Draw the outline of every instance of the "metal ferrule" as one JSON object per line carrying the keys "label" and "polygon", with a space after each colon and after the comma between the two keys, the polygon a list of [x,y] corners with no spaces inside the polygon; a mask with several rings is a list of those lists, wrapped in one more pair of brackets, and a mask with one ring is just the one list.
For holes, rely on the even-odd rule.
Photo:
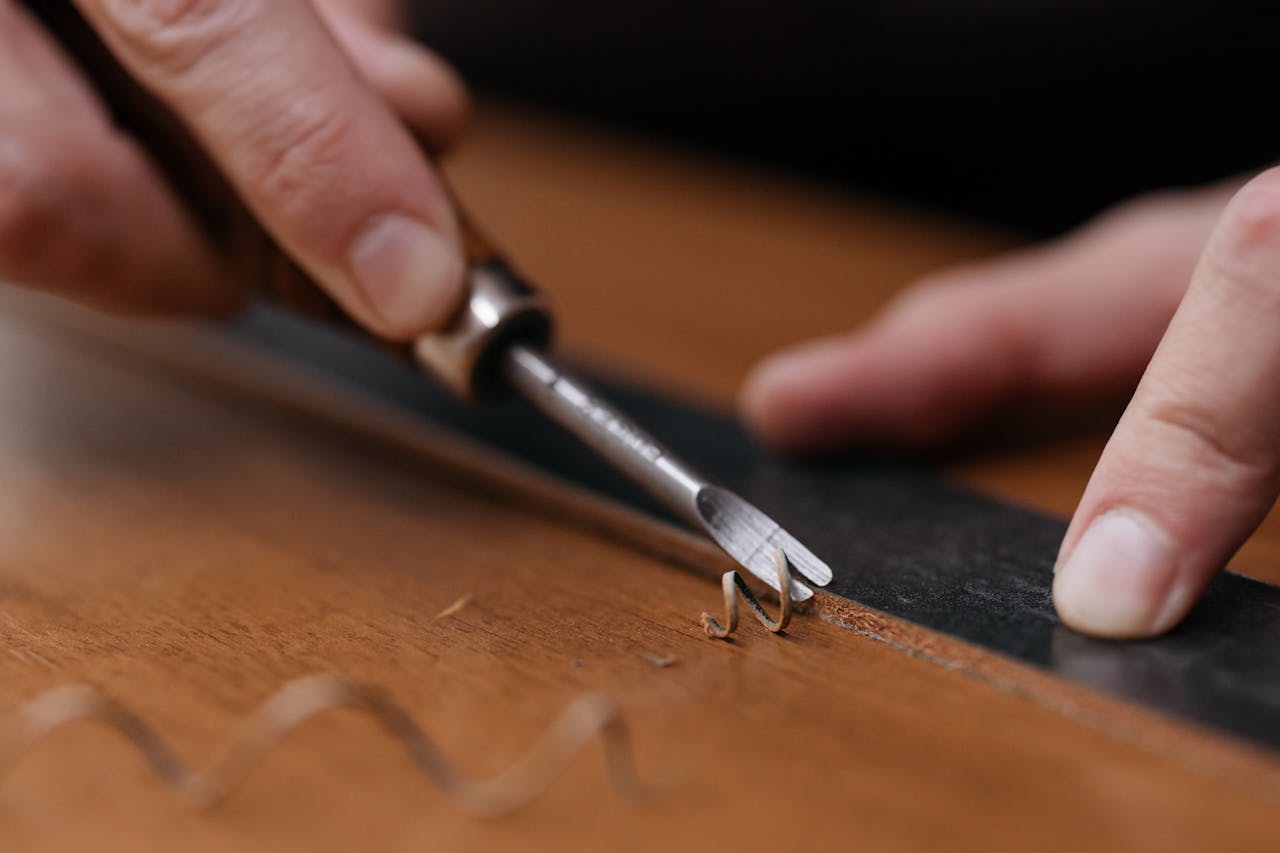
{"label": "metal ferrule", "polygon": [[471,266],[468,275],[469,297],[447,329],[421,337],[413,343],[414,359],[462,398],[472,400],[483,397],[499,385],[492,370],[498,353],[514,340],[542,348],[549,342],[552,325],[547,303],[543,297],[527,285],[504,263],[494,260]]}

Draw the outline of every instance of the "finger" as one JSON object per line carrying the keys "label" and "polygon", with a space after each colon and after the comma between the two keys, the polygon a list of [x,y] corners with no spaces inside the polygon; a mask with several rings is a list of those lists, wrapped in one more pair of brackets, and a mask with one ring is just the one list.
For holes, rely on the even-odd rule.
{"label": "finger", "polygon": [[394,31],[405,31],[409,24],[405,0],[313,0],[318,7],[325,7],[349,9],[357,13],[364,19],[385,30]]}
{"label": "finger", "polygon": [[0,0],[0,276],[21,284],[51,290],[118,310],[172,313],[222,313],[234,308],[242,295],[194,224],[140,148],[114,131],[86,81],[27,13],[7,0]]}
{"label": "finger", "polygon": [[377,334],[400,341],[441,326],[452,313],[461,296],[463,266],[457,226],[446,195],[418,146],[384,101],[364,85],[307,0],[75,0],[126,67],[185,121],[270,233],[349,312]]}
{"label": "finger", "polygon": [[0,92],[4,99],[0,111],[5,116],[78,116],[106,120],[106,115],[101,104],[88,84],[75,69],[58,45],[51,40],[28,11],[9,0],[0,0],[0,39],[5,47],[0,53]]}
{"label": "finger", "polygon": [[1280,491],[1280,400],[1275,384],[1280,372],[1280,338],[1275,334],[1280,314],[1280,169],[1254,179],[1230,203],[1204,254],[1187,293],[1135,395],[1099,461],[1063,543],[1054,585],[1055,604],[1064,622],[1087,633],[1113,637],[1158,635],[1180,621],[1209,581],[1260,522]]}
{"label": "finger", "polygon": [[937,276],[909,290],[864,330],[852,335],[810,343],[774,356],[758,367],[747,381],[742,398],[745,418],[768,443],[789,450],[819,450],[855,444],[923,447],[949,439],[1009,401],[1026,398],[1098,395],[1128,390],[1146,364],[1176,306],[1224,198],[1216,190],[1193,198],[1161,198],[1134,204],[1075,234],[1053,244]]}
{"label": "finger", "polygon": [[454,70],[434,53],[402,35],[387,22],[393,18],[383,4],[374,4],[377,8],[367,8],[368,4],[353,4],[346,0],[318,0],[317,7],[337,40],[351,58],[367,83],[384,98],[432,151],[441,152],[460,136],[468,120],[470,108],[464,85]]}

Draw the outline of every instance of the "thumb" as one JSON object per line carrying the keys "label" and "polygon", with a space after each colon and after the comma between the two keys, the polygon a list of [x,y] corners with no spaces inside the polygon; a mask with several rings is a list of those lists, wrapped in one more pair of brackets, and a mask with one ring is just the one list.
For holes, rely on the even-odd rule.
{"label": "thumb", "polygon": [[1247,184],[1228,206],[1204,252],[1185,297],[1094,472],[1063,543],[1054,580],[1054,602],[1063,621],[1082,632],[1116,638],[1155,636],[1182,620],[1203,589],[1262,520],[1280,492],[1280,398],[1275,387],[1280,362],[1280,170],[1270,170]]}

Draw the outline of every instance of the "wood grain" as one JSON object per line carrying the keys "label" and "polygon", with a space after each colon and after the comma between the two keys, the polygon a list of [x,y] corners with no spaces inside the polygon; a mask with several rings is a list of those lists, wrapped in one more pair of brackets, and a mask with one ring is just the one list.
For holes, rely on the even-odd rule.
{"label": "wood grain", "polygon": [[[126,354],[10,320],[0,325],[0,618],[0,713],[50,685],[88,678],[131,702],[193,762],[212,754],[241,716],[283,681],[311,671],[339,671],[387,686],[465,769],[481,774],[499,771],[580,691],[599,688],[617,699],[632,726],[640,771],[662,793],[639,809],[613,799],[591,752],[535,807],[495,824],[457,814],[364,719],[340,714],[318,720],[289,740],[225,806],[205,816],[186,813],[121,743],[97,729],[73,729],[44,744],[0,789],[0,849],[698,849],[1012,849],[1259,848],[1277,837],[1273,759],[1183,728],[1156,743],[1083,720],[862,634],[801,616],[782,639],[746,627],[733,644],[707,640],[696,618],[718,600],[715,583],[448,477],[416,454],[290,409],[185,379]],[[855,324],[903,282],[933,266],[1006,246],[1010,240],[570,125],[502,110],[485,112],[450,171],[478,218],[557,300],[566,343],[577,352],[700,397],[726,403],[750,360],[781,342]],[[1059,510],[1087,474],[1091,437],[1070,445],[966,464],[971,477]],[[434,616],[465,595],[469,603],[443,619]]]}

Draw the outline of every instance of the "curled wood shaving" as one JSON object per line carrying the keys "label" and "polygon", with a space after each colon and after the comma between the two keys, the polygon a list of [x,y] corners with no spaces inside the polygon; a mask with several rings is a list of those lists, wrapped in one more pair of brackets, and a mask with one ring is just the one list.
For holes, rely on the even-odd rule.
{"label": "curled wood shaving", "polygon": [[777,568],[780,590],[779,594],[780,610],[776,620],[770,616],[737,571],[726,572],[722,577],[722,587],[725,604],[726,623],[723,627],[709,611],[701,613],[701,625],[710,638],[727,639],[738,629],[739,613],[737,595],[741,596],[761,624],[771,633],[777,634],[783,631],[789,623],[792,615],[792,602],[790,594],[791,575],[787,558],[781,549],[774,551],[774,557]]}
{"label": "curled wood shaving", "polygon": [[337,675],[319,674],[302,677],[283,685],[250,715],[230,742],[205,768],[189,769],[145,720],[96,686],[82,685],[59,686],[36,696],[18,710],[0,754],[0,780],[6,778],[35,744],[59,728],[81,720],[99,722],[118,732],[139,751],[156,774],[187,803],[198,809],[208,809],[223,801],[288,733],[319,713],[342,707],[371,715],[401,745],[420,771],[447,794],[457,808],[479,818],[495,818],[523,808],[546,791],[562,774],[590,740],[598,734],[603,742],[607,776],[614,789],[625,796],[636,796],[641,792],[633,766],[628,731],[614,702],[601,694],[585,694],[572,701],[527,753],[506,771],[488,781],[467,779],[442,754],[412,718],[380,690]]}

